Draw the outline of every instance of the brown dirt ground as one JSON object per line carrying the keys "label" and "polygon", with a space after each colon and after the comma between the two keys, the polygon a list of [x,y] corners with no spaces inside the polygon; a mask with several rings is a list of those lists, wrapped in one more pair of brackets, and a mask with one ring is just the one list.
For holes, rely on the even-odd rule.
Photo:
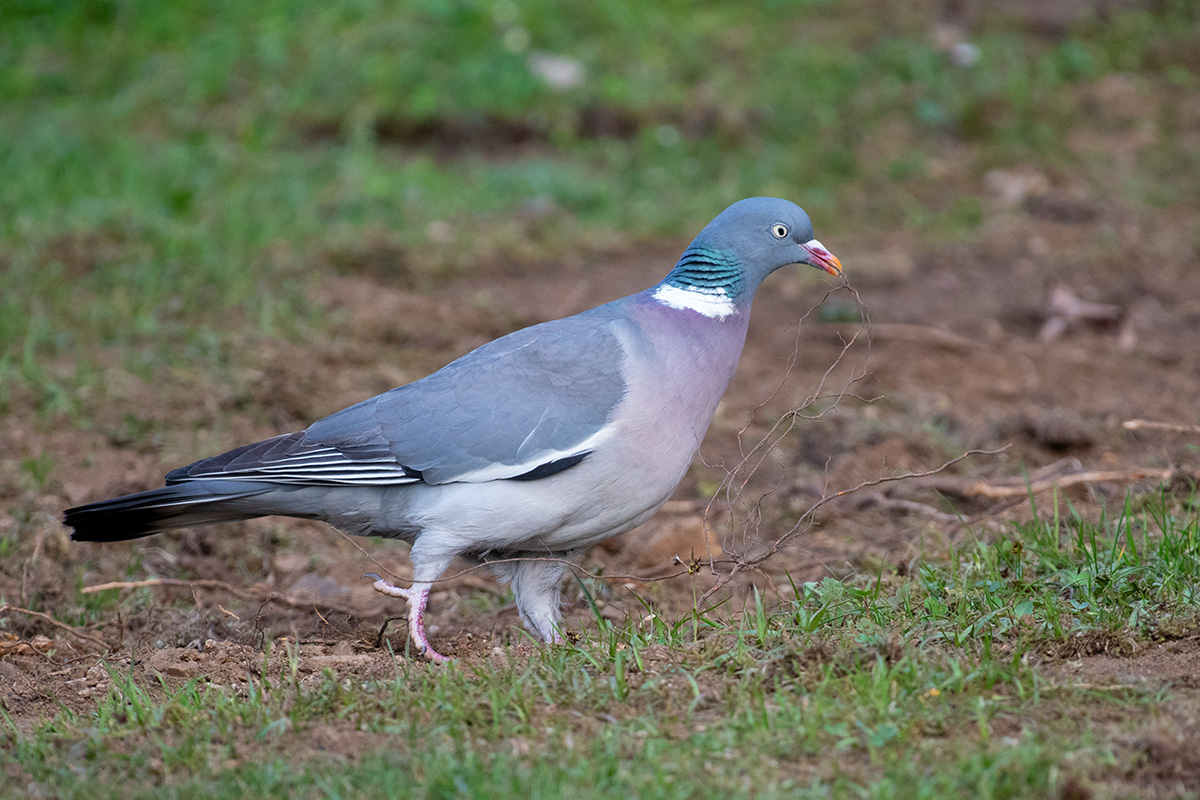
{"label": "brown dirt ground", "polygon": [[[822,238],[840,257],[874,324],[825,378],[824,393],[853,392],[817,420],[805,420],[772,447],[731,508],[705,509],[713,490],[777,419],[813,394],[857,327],[851,295],[841,290],[799,323],[833,285],[812,274],[783,270],[760,290],[742,364],[692,471],[667,509],[639,529],[592,550],[582,565],[613,577],[595,586],[602,612],[616,619],[643,614],[640,596],[669,616],[684,611],[712,580],[707,574],[656,581],[675,570],[674,557],[751,548],[782,533],[825,492],[908,471],[932,469],[970,448],[1012,448],[956,464],[948,475],[991,481],[1049,468],[1050,474],[1200,467],[1196,437],[1122,427],[1131,418],[1196,425],[1200,420],[1200,265],[1193,216],[1145,213],[1084,199],[1043,177],[1037,202],[1017,203],[997,189],[983,230],[971,241],[928,245],[901,234],[836,232]],[[300,641],[302,679],[328,667],[345,676],[391,675],[392,659],[378,644],[380,627],[405,609],[375,594],[359,576],[376,565],[350,542],[321,524],[270,518],[113,545],[71,544],[57,519],[65,506],[158,485],[169,468],[244,442],[300,427],[341,407],[414,378],[513,328],[581,310],[653,283],[672,262],[681,245],[656,243],[559,264],[493,268],[417,292],[376,268],[325,279],[316,298],[335,320],[332,330],[299,342],[248,340],[237,347],[228,381],[207,386],[183,367],[154,386],[113,364],[86,431],[17,413],[0,420],[0,452],[17,455],[0,462],[0,494],[21,540],[0,571],[0,597],[67,618],[75,586],[155,576],[220,583],[127,591],[88,632],[112,645],[108,659],[133,658],[145,673],[236,684],[269,636]],[[900,567],[952,545],[947,514],[993,515],[952,536],[987,535],[987,521],[1029,515],[1028,502],[1009,507],[914,480],[879,485],[826,505],[792,544],[732,587],[737,608],[750,581],[768,589],[891,563]],[[60,707],[87,709],[107,682],[98,647],[35,616],[10,611],[0,654],[3,700],[11,716],[27,726]],[[516,614],[504,590],[476,571],[440,584],[427,617],[433,641],[444,653],[468,660],[494,659],[496,645],[521,641]],[[1199,648],[1192,640],[1127,658],[1100,653],[1063,661],[1055,679],[1108,686],[1131,680],[1195,688]],[[1128,780],[1195,781],[1195,740],[1180,740],[1181,725],[1162,723],[1126,747],[1137,756]],[[1083,300],[1117,307],[1116,321],[1074,323],[1051,342],[1039,339],[1056,286]],[[1119,501],[1132,481],[1087,482],[1062,493],[1085,514]],[[403,545],[367,539],[358,543],[394,575],[407,575]],[[54,461],[50,480],[36,488],[21,469],[20,459],[45,453]],[[576,585],[568,586],[566,613],[571,625],[587,625],[589,612]],[[404,624],[398,620],[386,632],[397,653],[406,650]]]}

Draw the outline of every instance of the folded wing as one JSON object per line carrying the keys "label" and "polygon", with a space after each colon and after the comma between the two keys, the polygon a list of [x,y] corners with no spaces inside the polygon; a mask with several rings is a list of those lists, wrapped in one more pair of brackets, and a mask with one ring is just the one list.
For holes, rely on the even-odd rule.
{"label": "folded wing", "polygon": [[427,377],[365,401],[316,422],[305,431],[267,439],[175,470],[166,477],[168,483],[217,478],[323,485],[399,485],[420,482],[433,484],[543,478],[578,464],[607,437],[613,412],[624,395],[623,351],[610,322],[589,313],[520,330],[481,347]]}

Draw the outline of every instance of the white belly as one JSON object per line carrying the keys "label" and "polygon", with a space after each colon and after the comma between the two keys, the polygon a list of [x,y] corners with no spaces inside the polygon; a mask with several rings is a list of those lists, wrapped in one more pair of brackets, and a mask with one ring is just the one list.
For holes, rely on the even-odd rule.
{"label": "white belly", "polygon": [[662,507],[685,473],[696,448],[693,443],[656,452],[656,467],[623,458],[619,452],[603,450],[592,454],[579,465],[551,477],[534,481],[497,481],[489,483],[415,487],[413,501],[403,512],[407,521],[423,528],[422,539],[433,533],[450,549],[475,552],[500,551],[562,552],[584,548],[638,526]]}

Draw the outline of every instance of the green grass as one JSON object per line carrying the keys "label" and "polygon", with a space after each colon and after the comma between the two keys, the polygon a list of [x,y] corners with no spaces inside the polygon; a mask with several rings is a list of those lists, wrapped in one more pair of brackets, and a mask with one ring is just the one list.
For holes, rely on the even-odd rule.
{"label": "green grass", "polygon": [[576,644],[536,649],[531,655],[437,667],[396,657],[393,678],[370,680],[324,673],[301,680],[296,645],[284,642],[233,685],[145,683],[111,667],[111,685],[90,713],[65,711],[27,731],[6,722],[0,790],[32,788],[60,797],[161,797],[500,796],[797,797],[1057,797],[1069,780],[1102,786],[1136,765],[1135,735],[1171,716],[1172,698],[1155,682],[1098,688],[1053,676],[1059,656],[1183,637],[1199,623],[1200,512],[1196,500],[1153,495],[1128,503],[1120,516],[1093,524],[1073,516],[1014,527],[1006,537],[966,544],[943,557],[927,557],[914,575],[882,574],[798,586],[794,599],[770,604],[756,594],[740,612],[714,608],[668,623],[659,617],[618,626],[603,620]]}
{"label": "green grass", "polygon": [[[1188,3],[1168,3],[1162,14],[1115,15],[1103,24],[1082,24],[1060,41],[1033,39],[997,22],[978,33],[979,65],[958,69],[930,44],[924,14],[897,11],[868,15],[837,1],[671,4],[636,9],[615,0],[577,4],[564,14],[559,3],[461,0],[254,3],[47,2],[18,0],[0,8],[0,175],[0,409],[20,387],[46,415],[78,421],[105,351],[136,352],[154,368],[182,352],[196,366],[218,370],[233,334],[292,335],[319,320],[307,291],[334,268],[355,269],[377,242],[399,280],[415,286],[486,262],[547,259],[636,237],[689,234],[731,200],[753,194],[781,194],[804,202],[831,238],[868,222],[872,228],[903,226],[946,237],[976,230],[985,216],[977,185],[948,186],[927,168],[951,144],[970,146],[975,166],[1080,164],[1066,146],[1070,130],[1104,124],[1104,114],[1071,91],[1121,70],[1152,90],[1182,97],[1197,87],[1195,10]],[[1165,109],[1158,142],[1125,192],[1160,204],[1193,196],[1199,167]],[[557,92],[530,73],[526,60],[532,51],[570,55],[588,71],[582,86]],[[498,125],[482,147],[443,148],[438,143],[462,125]],[[534,131],[535,144],[507,145],[504,131],[519,123]],[[625,120],[622,136],[596,138],[598,117]],[[1100,163],[1086,166],[1101,185],[1112,170]],[[874,130],[900,132],[881,142]]]}

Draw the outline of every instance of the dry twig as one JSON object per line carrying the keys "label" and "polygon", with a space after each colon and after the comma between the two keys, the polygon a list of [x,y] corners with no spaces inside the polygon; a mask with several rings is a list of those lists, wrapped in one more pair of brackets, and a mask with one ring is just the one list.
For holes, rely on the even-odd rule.
{"label": "dry twig", "polygon": [[[830,290],[798,320],[796,338],[783,375],[773,392],[753,409],[747,422],[737,433],[742,456],[739,462],[726,472],[725,478],[705,510],[705,541],[710,571],[716,574],[707,521],[714,505],[722,501],[729,510],[727,535],[737,528],[734,511],[749,483],[768,457],[795,427],[805,422],[821,419],[838,407],[845,397],[858,397],[850,393],[854,386],[867,377],[866,358],[871,345],[870,316],[858,293],[844,281],[841,285]],[[799,356],[804,323],[833,293],[844,290],[848,291],[856,302],[860,315],[860,324],[848,338],[838,333],[842,346],[837,356],[822,374],[816,389],[797,406],[777,419],[748,451],[744,445],[743,438],[760,411],[783,389]],[[827,393],[825,387],[831,376],[861,337],[867,342],[862,364],[853,370],[840,390]],[[757,520],[763,495],[754,504],[742,527],[742,534],[748,539],[754,528],[750,520]],[[832,403],[816,413],[804,413],[804,409],[813,406],[820,399],[831,399]]]}
{"label": "dry twig", "polygon": [[1169,469],[1135,469],[1131,470],[1109,471],[1094,470],[1041,480],[1029,481],[1017,478],[991,482],[968,478],[945,477],[922,481],[923,485],[941,492],[963,496],[974,496],[996,499],[1029,496],[1078,485],[1104,482],[1117,483],[1130,483],[1142,480],[1168,481],[1175,472]]}
{"label": "dry twig", "polygon": [[1145,429],[1187,434],[1200,435],[1200,426],[1194,425],[1161,422],[1139,419],[1132,419],[1124,422],[1122,427],[1127,430],[1138,430]]}
{"label": "dry twig", "polygon": [[807,529],[811,524],[817,510],[829,502],[839,498],[854,494],[862,490],[888,483],[926,477],[940,473],[954,465],[972,456],[979,455],[996,455],[1009,449],[1010,445],[992,450],[969,450],[933,469],[922,472],[912,472],[887,476],[862,482],[852,488],[825,495],[807,509],[790,529],[774,541],[761,553],[752,557],[747,557],[743,554],[731,553],[729,559],[733,564],[733,569],[726,573],[719,573],[716,584],[699,597],[698,605],[702,605],[710,596],[727,584],[740,571],[747,568],[754,569],[776,553]]}
{"label": "dry twig", "polygon": [[936,345],[955,352],[975,352],[989,348],[989,344],[971,339],[951,331],[931,326],[906,323],[875,323],[871,325],[871,339],[894,339]]}
{"label": "dry twig", "polygon": [[322,608],[351,616],[358,616],[360,612],[325,600],[307,599],[300,599],[276,592],[263,593],[244,589],[220,580],[191,580],[164,578],[155,578],[137,581],[118,581],[84,587],[81,591],[85,595],[112,589],[126,589],[159,586],[182,587],[192,590],[205,589],[224,592],[246,600],[270,603],[303,610]]}
{"label": "dry twig", "polygon": [[57,620],[45,613],[6,604],[0,607],[0,615],[11,612],[27,615],[42,620],[74,637],[105,649],[109,649],[109,644],[101,638],[81,631],[72,626]]}

